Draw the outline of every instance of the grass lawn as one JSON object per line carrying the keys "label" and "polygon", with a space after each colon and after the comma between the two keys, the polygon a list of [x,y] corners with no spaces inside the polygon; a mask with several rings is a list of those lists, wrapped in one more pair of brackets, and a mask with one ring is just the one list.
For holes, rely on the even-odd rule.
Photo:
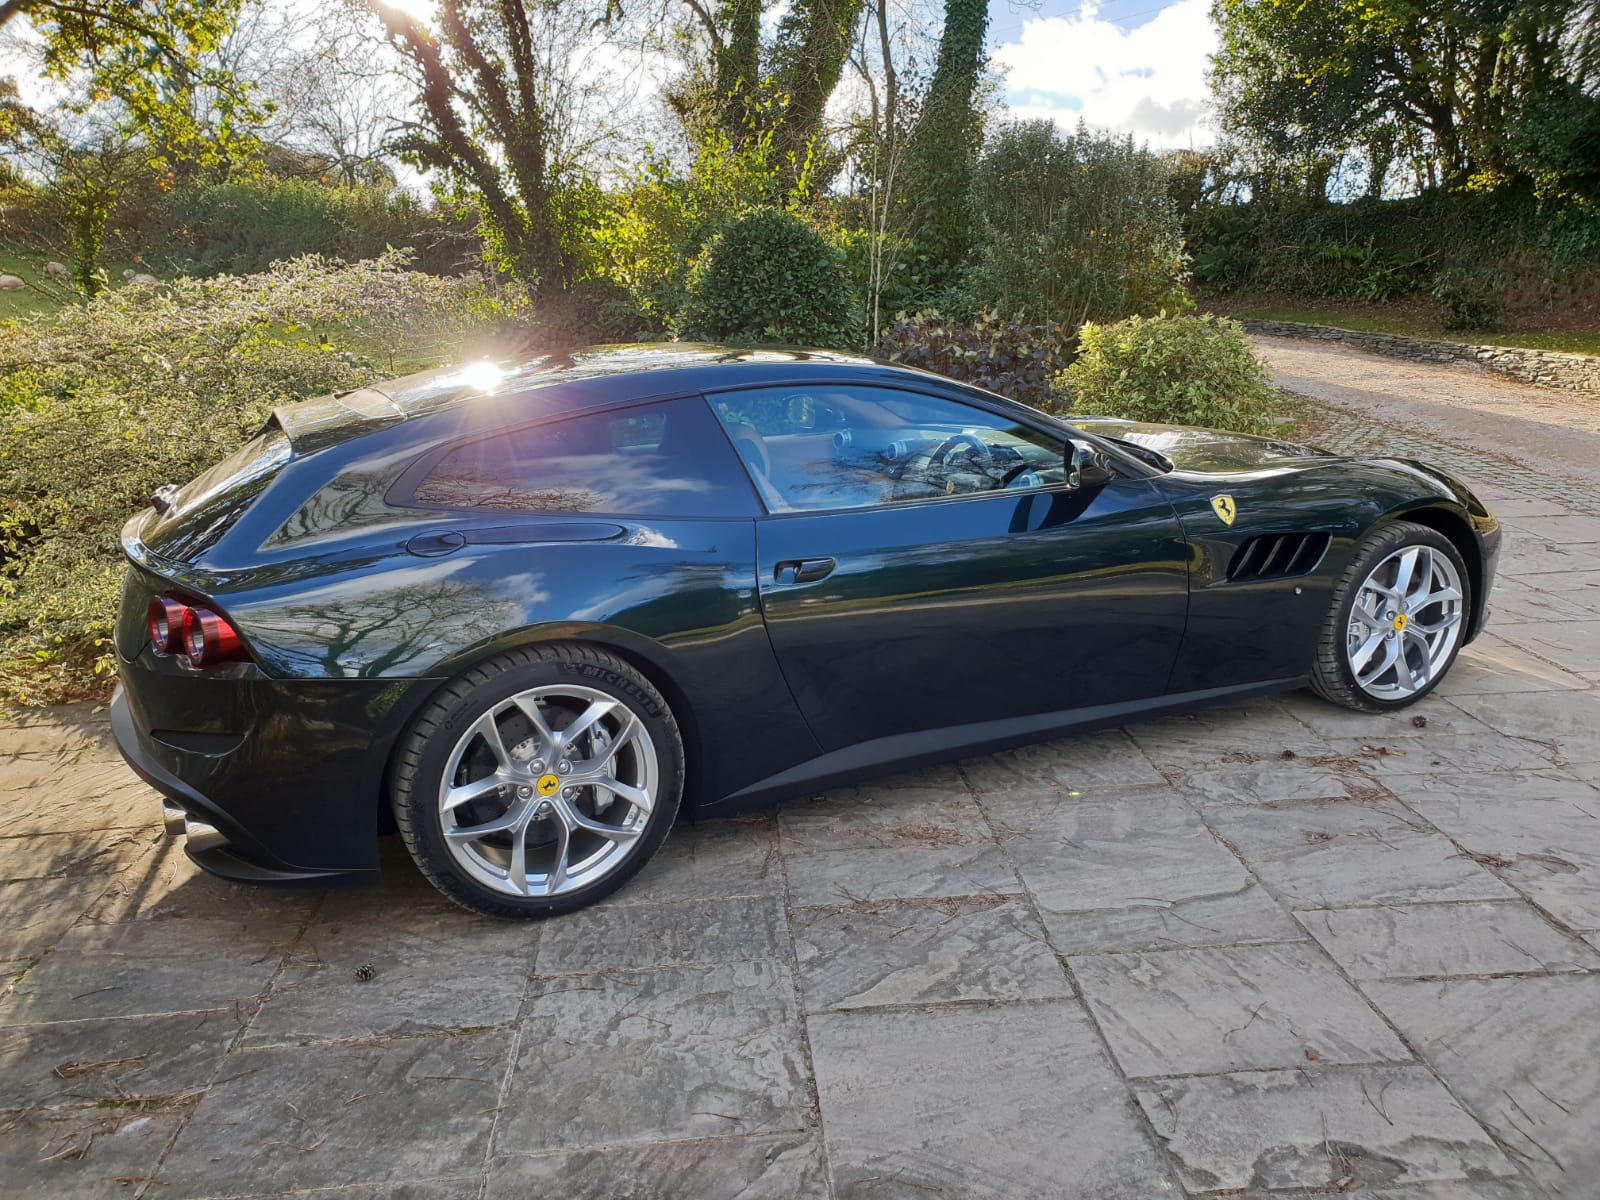
{"label": "grass lawn", "polygon": [[1581,314],[1561,314],[1562,329],[1501,329],[1467,332],[1441,329],[1431,306],[1352,304],[1331,301],[1297,302],[1289,298],[1218,295],[1201,298],[1201,306],[1239,319],[1276,320],[1326,325],[1357,331],[1383,333],[1437,340],[1600,355],[1600,319],[1585,320]]}
{"label": "grass lawn", "polygon": [[[77,294],[72,288],[49,279],[44,274],[44,264],[53,259],[65,262],[63,258],[48,253],[22,252],[0,249],[0,273],[17,275],[29,286],[19,291],[0,291],[0,321],[35,313],[52,312],[77,299]],[[129,261],[118,260],[106,263],[106,271],[113,287],[122,285],[122,270],[151,271],[148,267]]]}

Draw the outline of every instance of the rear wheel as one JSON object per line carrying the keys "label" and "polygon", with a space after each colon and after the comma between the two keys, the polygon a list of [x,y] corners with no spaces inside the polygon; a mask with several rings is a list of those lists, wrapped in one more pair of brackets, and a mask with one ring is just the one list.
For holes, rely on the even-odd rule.
{"label": "rear wheel", "polygon": [[1463,642],[1471,597],[1466,568],[1459,552],[1446,536],[1429,527],[1402,521],[1380,528],[1359,547],[1335,589],[1332,605],[1319,640],[1312,676],[1313,688],[1323,697],[1348,708],[1372,712],[1403,708],[1432,691],[1451,666]]}
{"label": "rear wheel", "polygon": [[631,666],[607,653],[581,646],[561,645],[518,650],[475,668],[445,688],[416,719],[397,756],[393,792],[397,825],[418,867],[444,893],[474,911],[502,917],[540,917],[571,911],[611,894],[636,873],[665,840],[679,807],[683,781],[683,753],[679,728],[661,694]]}

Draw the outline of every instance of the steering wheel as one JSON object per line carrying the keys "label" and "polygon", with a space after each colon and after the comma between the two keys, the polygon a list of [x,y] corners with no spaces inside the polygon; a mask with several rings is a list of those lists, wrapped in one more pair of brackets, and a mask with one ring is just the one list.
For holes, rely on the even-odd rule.
{"label": "steering wheel", "polygon": [[970,433],[959,433],[949,437],[932,453],[931,461],[947,467],[949,457],[958,448],[964,446],[971,451],[979,469],[986,473],[993,464],[993,455],[988,445],[975,435]]}
{"label": "steering wheel", "polygon": [[1007,471],[1002,477],[998,486],[1002,490],[1010,487],[1023,475],[1040,469],[1034,464],[1025,460]]}

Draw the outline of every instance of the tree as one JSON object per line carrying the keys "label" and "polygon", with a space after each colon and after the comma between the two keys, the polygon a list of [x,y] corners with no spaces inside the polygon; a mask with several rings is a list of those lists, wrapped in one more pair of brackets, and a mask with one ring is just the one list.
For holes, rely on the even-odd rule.
{"label": "tree", "polygon": [[436,32],[410,13],[382,3],[375,6],[388,38],[413,68],[420,114],[391,145],[416,166],[437,172],[447,195],[477,208],[494,266],[542,288],[568,290],[581,274],[575,243],[582,233],[561,216],[562,197],[578,182],[577,164],[563,138],[570,81],[566,61],[595,18],[583,5],[545,0],[440,0]]}
{"label": "tree", "polygon": [[[254,144],[253,129],[264,113],[249,89],[207,56],[217,50],[238,17],[241,0],[0,0],[0,30],[14,21],[26,21],[40,38],[41,67],[46,76],[73,86],[69,105],[81,111],[100,104],[114,106],[110,117],[126,135],[144,137],[153,144],[155,165],[166,171],[182,164],[213,168],[248,154]],[[195,97],[205,92],[211,120],[196,120]]]}
{"label": "tree", "polygon": [[827,104],[840,80],[864,0],[791,0],[766,39],[762,29],[774,0],[672,0],[682,11],[675,28],[679,47],[688,59],[686,72],[670,87],[668,99],[693,141],[701,141],[716,128],[737,148],[748,138],[768,135],[779,165],[781,184],[790,188],[804,183],[822,146],[822,125]]}
{"label": "tree", "polygon": [[969,196],[972,165],[982,136],[982,122],[975,101],[980,76],[986,61],[984,48],[988,19],[988,0],[945,0],[945,14],[936,63],[921,113],[909,145],[906,164],[907,188],[920,199],[918,248],[936,277],[953,271],[964,255],[968,244]]}
{"label": "tree", "polygon": [[[1213,0],[1220,47],[1212,61],[1212,84],[1222,130],[1261,163],[1298,162],[1305,190],[1315,196],[1343,156],[1364,155],[1376,195],[1397,151],[1407,155],[1424,186],[1454,188],[1494,186],[1538,176],[1541,164],[1528,157],[1542,147],[1567,160],[1573,156],[1574,137],[1600,117],[1600,100],[1588,105],[1600,80],[1600,6],[1593,0],[1446,0],[1422,5],[1414,0]],[[1540,130],[1523,138],[1520,158],[1513,131],[1530,119]]]}
{"label": "tree", "polygon": [[168,176],[183,168],[226,173],[232,164],[250,155],[256,146],[255,129],[265,112],[249,89],[213,58],[237,18],[240,0],[0,0],[0,29],[25,20],[37,35],[40,70],[69,89],[58,115],[27,111],[12,91],[0,106],[0,138],[35,156],[51,180],[73,247],[73,273],[81,290],[92,297],[105,283],[99,257],[110,214],[120,194],[138,172],[151,166]]}

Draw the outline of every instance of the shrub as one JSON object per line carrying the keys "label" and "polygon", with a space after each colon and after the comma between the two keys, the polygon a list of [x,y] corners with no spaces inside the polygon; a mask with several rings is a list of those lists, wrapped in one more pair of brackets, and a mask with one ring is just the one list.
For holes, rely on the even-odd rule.
{"label": "shrub", "polygon": [[1077,338],[1067,327],[1055,322],[1029,323],[982,314],[975,322],[955,322],[930,311],[913,317],[900,316],[884,333],[878,351],[890,361],[934,372],[981,387],[1022,402],[1048,408],[1053,400],[1051,382],[1073,359]]}
{"label": "shrub", "polygon": [[1074,135],[1064,137],[1051,121],[1036,121],[1007,126],[995,137],[977,165],[973,185],[973,262],[965,285],[975,307],[1022,314],[1032,321],[1055,320],[1071,325],[1173,309],[1182,291],[1185,265],[1180,219],[1168,192],[1168,173],[1160,161],[1127,138],[1089,133],[1082,125]]}
{"label": "shrub", "polygon": [[1141,421],[1222,428],[1267,435],[1277,427],[1272,415],[1278,396],[1264,363],[1256,357],[1237,322],[1208,314],[1203,316],[1133,317],[1112,325],[1085,325],[1080,331],[1079,358],[1055,381],[1064,398],[1057,404],[1079,414],[1111,415]]}
{"label": "shrub", "polygon": [[1500,298],[1501,282],[1491,271],[1471,266],[1455,266],[1440,272],[1435,278],[1432,294],[1441,311],[1441,325],[1450,330],[1483,330],[1498,324],[1503,313]]}
{"label": "shrub", "polygon": [[[400,255],[343,267],[310,258],[280,265],[265,275],[180,281],[166,289],[113,289],[86,306],[8,323],[0,342],[0,610],[0,697],[34,702],[66,698],[108,681],[110,633],[120,575],[119,528],[162,482],[185,482],[247,440],[275,405],[361,384],[461,351],[502,315],[503,306],[472,285],[403,270]],[[399,364],[375,348],[403,344],[414,358]]]}
{"label": "shrub", "polygon": [[[471,227],[456,223],[405,189],[378,184],[329,186],[298,179],[189,184],[162,197],[152,218],[163,226],[145,234],[162,247],[164,257],[178,258],[180,251],[194,254],[180,263],[190,274],[240,274],[265,270],[271,263],[311,253],[352,261],[380,256],[389,246],[412,250],[414,266],[431,273],[452,273],[481,260],[480,242]],[[155,247],[145,245],[146,258]]]}
{"label": "shrub", "polygon": [[711,241],[688,281],[689,298],[679,328],[687,336],[735,342],[765,342],[842,348],[858,342],[851,329],[852,308],[848,286],[839,259],[818,232],[797,217],[772,209],[759,209],[739,219]]}

